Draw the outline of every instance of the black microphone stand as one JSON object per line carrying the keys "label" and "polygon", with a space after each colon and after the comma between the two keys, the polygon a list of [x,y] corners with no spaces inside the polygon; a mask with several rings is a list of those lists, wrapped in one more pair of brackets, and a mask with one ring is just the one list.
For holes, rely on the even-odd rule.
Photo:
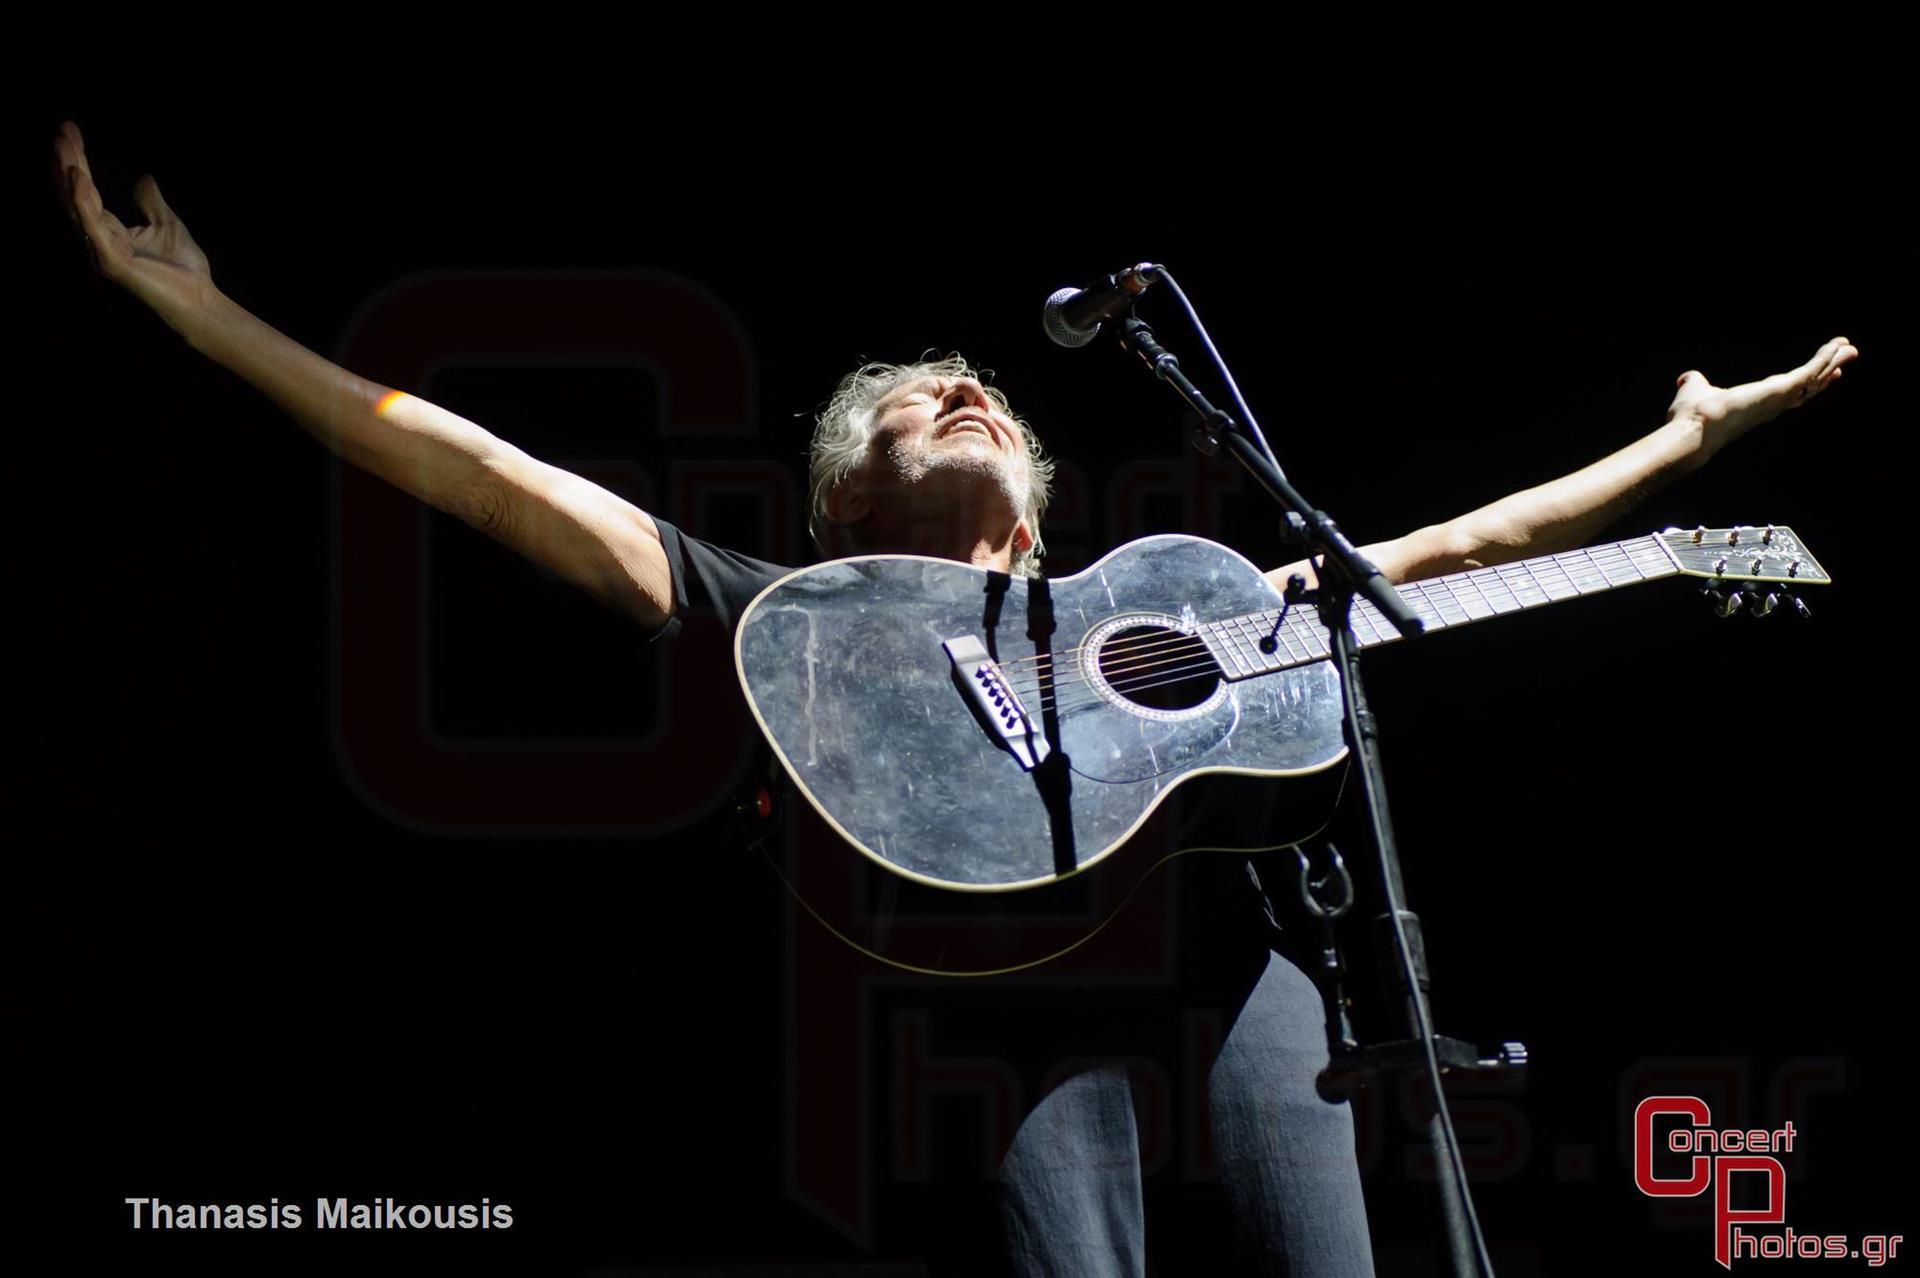
{"label": "black microphone stand", "polygon": [[[1492,1278],[1492,1269],[1478,1225],[1441,1084],[1442,1075],[1510,1071],[1524,1066],[1524,1047],[1509,1043],[1492,1059],[1483,1059],[1472,1044],[1434,1035],[1428,998],[1431,985],[1417,916],[1403,906],[1404,891],[1379,758],[1377,725],[1366,699],[1350,617],[1355,594],[1363,595],[1407,638],[1423,632],[1422,621],[1374,565],[1359,554],[1327,514],[1307,503],[1242,424],[1207,400],[1143,321],[1130,314],[1115,323],[1117,340],[1200,414],[1190,442],[1210,457],[1224,445],[1283,508],[1286,536],[1317,561],[1318,588],[1309,592],[1296,574],[1284,595],[1289,603],[1313,602],[1328,633],[1345,705],[1345,732],[1377,854],[1378,888],[1387,909],[1376,922],[1377,933],[1399,960],[1383,967],[1389,1005],[1398,1005],[1404,1038],[1364,1047],[1338,1029],[1345,1017],[1329,1017],[1331,1063],[1320,1079],[1320,1090],[1331,1099],[1348,1098],[1356,1089],[1423,1075],[1431,1081],[1433,1112],[1426,1125],[1436,1156],[1441,1209],[1453,1272],[1461,1278]],[[1330,924],[1329,911],[1313,899],[1301,875],[1308,906]],[[1328,968],[1342,968],[1337,952],[1329,951]]]}

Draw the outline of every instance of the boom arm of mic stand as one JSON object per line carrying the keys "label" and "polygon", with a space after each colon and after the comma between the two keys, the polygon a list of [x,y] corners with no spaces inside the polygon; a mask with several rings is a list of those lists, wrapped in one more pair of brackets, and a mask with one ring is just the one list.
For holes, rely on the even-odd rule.
{"label": "boom arm of mic stand", "polygon": [[1201,416],[1194,443],[1209,455],[1213,454],[1223,442],[1238,460],[1285,509],[1299,518],[1298,533],[1306,540],[1309,553],[1318,551],[1351,582],[1354,592],[1367,598],[1407,638],[1424,632],[1423,621],[1369,560],[1360,554],[1326,513],[1311,506],[1292,486],[1232,416],[1214,406],[1185,375],[1176,358],[1157,342],[1148,325],[1131,315],[1117,326],[1120,345],[1138,355],[1157,378],[1171,385]]}

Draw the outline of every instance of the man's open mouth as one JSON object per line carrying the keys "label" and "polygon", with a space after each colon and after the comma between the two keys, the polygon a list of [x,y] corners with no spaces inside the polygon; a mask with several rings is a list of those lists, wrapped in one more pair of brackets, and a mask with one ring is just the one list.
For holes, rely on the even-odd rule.
{"label": "man's open mouth", "polygon": [[976,430],[997,443],[997,435],[987,423],[975,417],[963,416],[951,421],[941,428],[939,436],[943,438],[960,430],[971,429]]}

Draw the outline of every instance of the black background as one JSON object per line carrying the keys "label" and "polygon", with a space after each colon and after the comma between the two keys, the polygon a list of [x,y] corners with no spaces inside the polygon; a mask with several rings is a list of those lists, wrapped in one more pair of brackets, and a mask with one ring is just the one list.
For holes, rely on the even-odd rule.
{"label": "black background", "polygon": [[[1036,321],[1048,292],[1147,256],[1172,265],[1208,320],[1293,477],[1360,541],[1392,536],[1582,465],[1654,428],[1684,368],[1727,385],[1795,366],[1836,333],[1863,350],[1838,387],[1649,499],[1608,536],[1697,523],[1790,522],[1839,579],[1797,619],[1718,621],[1681,585],[1627,591],[1380,653],[1370,663],[1413,900],[1427,921],[1446,1032],[1531,1046],[1528,1158],[1477,1194],[1501,1272],[1707,1271],[1707,1222],[1662,1229],[1625,1168],[1625,1081],[1650,1062],[1702,1058],[1748,1071],[1755,1099],[1738,1121],[1770,1125],[1764,1081],[1802,1057],[1845,1080],[1808,1109],[1787,1221],[1803,1232],[1899,1232],[1914,1222],[1892,1187],[1911,1104],[1895,1023],[1904,1016],[1908,682],[1901,656],[1911,348],[1894,327],[1913,263],[1867,164],[1713,160],[1705,142],[1584,127],[1543,141],[1478,122],[1342,132],[1240,106],[1219,134],[1172,126],[1153,145],[1187,144],[1195,195],[1142,160],[1020,129],[1017,118],[961,134],[886,107],[830,115],[762,100],[754,116],[660,92],[569,109],[453,102],[321,109],[260,89],[188,106],[82,86],[47,93],[15,116],[10,167],[43,173],[56,123],[77,119],[109,206],[132,221],[131,182],[153,171],[234,299],[323,354],[375,290],[418,271],[662,270],[699,283],[737,316],[753,355],[757,418],[747,439],[657,438],[632,375],[455,369],[419,392],[545,458],[629,456],[663,485],[668,462],[755,454],[803,471],[807,417],[854,361],[956,349],[987,365],[1053,449],[1085,472],[1093,507],[1052,536],[1056,574],[1137,533],[1181,526],[1177,507],[1113,527],[1102,498],[1123,458],[1180,458],[1179,413],[1117,351],[1052,349]],[[704,824],[669,836],[411,830],[370,808],[346,779],[331,736],[330,458],[281,413],[94,274],[46,184],[13,240],[35,274],[34,323],[16,336],[16,577],[22,832],[8,857],[7,1018],[27,1212],[76,1247],[121,1246],[137,1268],[166,1268],[190,1240],[128,1234],[122,1196],[245,1202],[339,1194],[515,1204],[512,1234],[447,1240],[289,1235],[208,1240],[191,1255],[249,1266],[491,1264],[560,1272],[913,1262],[911,1236],[853,1244],[788,1199],[779,1171],[783,1084],[782,894],[760,867],[718,854]],[[623,737],[651,722],[656,660],[629,624],[443,516],[430,515],[433,725],[449,735]],[[1382,1272],[1431,1272],[1432,1219],[1396,1145],[1366,1176]],[[1210,534],[1278,564],[1270,515],[1243,487]],[[1161,302],[1161,335],[1200,356]]]}

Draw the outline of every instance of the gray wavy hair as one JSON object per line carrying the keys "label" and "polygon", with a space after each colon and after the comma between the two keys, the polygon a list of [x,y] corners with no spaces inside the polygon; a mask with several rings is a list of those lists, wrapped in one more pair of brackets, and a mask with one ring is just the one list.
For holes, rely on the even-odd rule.
{"label": "gray wavy hair", "polygon": [[[825,509],[830,492],[856,468],[868,450],[877,402],[899,386],[927,376],[985,380],[957,352],[944,358],[904,364],[870,362],[843,377],[817,419],[811,445],[808,531],[822,555],[833,556],[827,537],[829,526],[839,531],[862,554],[859,526],[829,520]],[[1030,475],[1026,509],[1021,513],[1034,537],[1030,549],[1013,549],[1010,565],[1012,576],[1039,577],[1038,561],[1045,550],[1039,532],[1041,518],[1050,498],[1055,464],[1047,458],[1028,422],[1013,413],[1004,394],[997,387],[984,387],[989,400],[1018,426],[1025,443]]]}

